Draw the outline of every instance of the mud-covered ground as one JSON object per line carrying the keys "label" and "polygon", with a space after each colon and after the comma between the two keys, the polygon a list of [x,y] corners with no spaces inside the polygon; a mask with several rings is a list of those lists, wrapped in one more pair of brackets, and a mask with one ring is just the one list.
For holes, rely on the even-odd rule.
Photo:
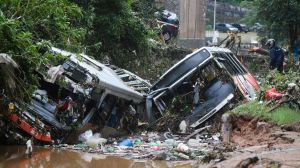
{"label": "mud-covered ground", "polygon": [[233,125],[233,129],[231,139],[232,144],[234,151],[225,153],[227,159],[218,163],[212,162],[204,167],[215,167],[219,168],[224,167],[270,167],[274,168],[283,167],[300,167],[300,133],[293,131],[295,127],[289,126],[277,126],[265,121],[260,120],[257,118],[251,118],[243,116],[238,116],[240,117],[234,119]]}

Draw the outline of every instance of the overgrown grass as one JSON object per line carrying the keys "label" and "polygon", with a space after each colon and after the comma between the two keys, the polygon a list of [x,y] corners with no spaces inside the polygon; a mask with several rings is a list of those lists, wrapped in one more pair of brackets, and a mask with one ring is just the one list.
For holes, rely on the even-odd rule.
{"label": "overgrown grass", "polygon": [[265,105],[257,103],[259,102],[253,101],[255,102],[249,102],[245,104],[243,104],[235,108],[233,111],[236,114],[247,114],[254,117],[261,117],[267,119],[269,119],[276,124],[281,125],[283,124],[300,123],[300,112],[295,110],[288,107],[288,105],[283,105],[276,109],[271,112],[269,112],[267,111],[271,108]]}

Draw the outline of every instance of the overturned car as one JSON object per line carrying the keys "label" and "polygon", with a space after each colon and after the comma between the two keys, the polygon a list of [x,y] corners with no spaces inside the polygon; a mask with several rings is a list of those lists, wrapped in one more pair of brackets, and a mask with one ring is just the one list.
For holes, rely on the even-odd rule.
{"label": "overturned car", "polygon": [[203,47],[188,55],[172,67],[151,86],[150,91],[147,96],[146,105],[148,119],[151,121],[163,116],[172,103],[174,97],[183,97],[185,101],[189,103],[189,106],[192,106],[191,113],[181,122],[190,127],[197,127],[208,119],[233,100],[233,98],[238,96],[242,97],[246,100],[252,100],[256,98],[255,92],[258,90],[259,86],[255,79],[229,49],[214,47]]}

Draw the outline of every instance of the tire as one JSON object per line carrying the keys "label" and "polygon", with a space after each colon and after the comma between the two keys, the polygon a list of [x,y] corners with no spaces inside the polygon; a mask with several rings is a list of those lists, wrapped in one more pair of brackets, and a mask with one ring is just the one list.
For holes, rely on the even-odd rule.
{"label": "tire", "polygon": [[166,42],[164,43],[168,43],[167,44],[171,41],[172,37],[171,33],[168,31],[163,31],[162,35],[163,33],[163,40]]}

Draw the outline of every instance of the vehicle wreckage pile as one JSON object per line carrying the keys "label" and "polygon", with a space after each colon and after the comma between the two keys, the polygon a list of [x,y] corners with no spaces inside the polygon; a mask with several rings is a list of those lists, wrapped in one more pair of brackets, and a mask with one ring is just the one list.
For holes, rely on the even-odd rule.
{"label": "vehicle wreckage pile", "polygon": [[[7,100],[4,90],[0,100],[4,119],[0,121],[2,139],[13,139],[23,143],[30,136],[43,143],[63,143],[70,142],[70,139],[77,140],[78,135],[89,129],[102,133],[103,128],[114,128],[122,135],[134,134],[138,124],[144,121],[152,123],[165,116],[171,108],[175,106],[174,99],[179,98],[184,102],[184,106],[188,107],[188,111],[178,125],[181,136],[196,129],[223,108],[228,106],[236,100],[254,100],[259,86],[254,78],[229,49],[214,47],[203,47],[188,55],[171,68],[152,85],[147,81],[128,71],[109,64],[103,64],[84,54],[75,54],[53,47],[49,50],[55,55],[60,56],[56,63],[45,65],[36,72],[40,80],[40,87],[33,93],[31,102],[27,104],[17,100]],[[129,144],[139,144],[130,150],[134,151],[165,148],[174,154],[174,149],[185,152],[175,154],[182,158],[192,158],[198,156],[195,152],[201,152],[192,150],[190,143],[219,143],[219,136],[208,136],[202,140],[184,139],[190,146],[180,143],[183,138],[159,140],[157,137],[150,141],[137,138],[130,140]],[[111,150],[123,150],[113,146],[101,149],[105,154]],[[139,145],[140,141],[144,145]]]}

